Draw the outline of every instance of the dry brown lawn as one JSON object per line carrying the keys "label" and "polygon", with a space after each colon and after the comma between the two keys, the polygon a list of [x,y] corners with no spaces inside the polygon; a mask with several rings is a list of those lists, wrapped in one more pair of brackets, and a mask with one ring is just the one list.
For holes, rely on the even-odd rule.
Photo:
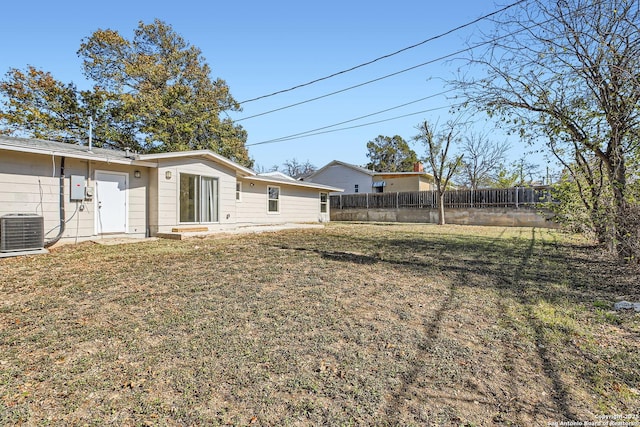
{"label": "dry brown lawn", "polygon": [[208,425],[281,426],[331,425],[424,426],[544,425],[565,421],[601,421],[618,415],[640,425],[640,314],[611,311],[615,299],[640,300],[638,272],[616,264],[583,239],[548,230],[419,225],[334,223],[322,229],[105,246],[88,243],[56,249],[50,255],[0,259],[0,425]]}

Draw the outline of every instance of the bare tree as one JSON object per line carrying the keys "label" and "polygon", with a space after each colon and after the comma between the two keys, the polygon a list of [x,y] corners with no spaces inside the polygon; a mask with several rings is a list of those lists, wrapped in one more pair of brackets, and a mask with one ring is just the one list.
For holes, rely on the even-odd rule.
{"label": "bare tree", "polygon": [[309,160],[303,163],[299,161],[295,158],[285,161],[282,165],[282,169],[281,171],[287,175],[297,179],[306,177],[312,173],[317,169]]}
{"label": "bare tree", "polygon": [[429,163],[432,169],[435,183],[438,201],[438,224],[445,225],[444,198],[444,193],[450,182],[451,178],[462,162],[463,155],[450,155],[449,151],[452,144],[458,137],[455,123],[448,123],[446,127],[442,130],[438,130],[436,125],[432,125],[425,121],[416,127],[420,131],[415,140],[424,144],[427,151],[427,155],[426,159]]}
{"label": "bare tree", "polygon": [[510,147],[506,141],[502,142],[492,142],[486,134],[472,133],[469,136],[465,137],[460,147],[465,156],[460,166],[459,175],[462,181],[467,184],[473,189],[488,185],[495,180],[496,175],[500,169],[500,165],[504,163],[506,154]]}
{"label": "bare tree", "polygon": [[516,12],[499,20],[497,33],[487,37],[487,42],[492,42],[491,48],[478,57],[471,58],[470,63],[486,69],[486,77],[458,82],[458,86],[465,91],[469,101],[492,114],[502,115],[505,123],[520,132],[521,136],[532,137],[549,132],[567,147],[555,151],[567,161],[583,152],[585,158],[593,156],[601,161],[608,188],[613,198],[612,220],[617,254],[623,260],[633,256],[629,249],[634,245],[627,240],[637,235],[634,229],[627,229],[624,217],[629,202],[628,167],[631,158],[638,154],[640,138],[640,4],[637,0],[592,1],[588,0],[529,0],[520,4]]}

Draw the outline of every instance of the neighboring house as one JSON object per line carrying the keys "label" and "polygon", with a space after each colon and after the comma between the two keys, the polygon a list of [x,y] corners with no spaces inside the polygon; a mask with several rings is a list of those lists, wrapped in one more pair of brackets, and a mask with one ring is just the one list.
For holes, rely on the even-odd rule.
{"label": "neighboring house", "polygon": [[344,189],[344,194],[383,192],[425,191],[435,189],[432,175],[423,171],[421,164],[416,164],[413,172],[377,172],[347,163],[336,160],[335,159],[303,180],[309,182],[332,186]]}
{"label": "neighboring house", "polygon": [[336,187],[294,180],[285,176],[264,176],[208,150],[149,154],[141,154],[48,141],[0,136],[0,217],[7,214],[36,214],[44,217],[45,238],[85,239],[106,235],[112,236],[141,237],[184,231],[222,231],[246,225],[259,225],[329,221],[328,193],[341,190]]}

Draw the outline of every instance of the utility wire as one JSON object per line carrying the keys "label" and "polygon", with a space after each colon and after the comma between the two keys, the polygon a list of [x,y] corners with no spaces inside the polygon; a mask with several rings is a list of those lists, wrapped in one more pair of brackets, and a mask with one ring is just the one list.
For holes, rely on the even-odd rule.
{"label": "utility wire", "polygon": [[555,18],[551,18],[547,20],[527,27],[521,28],[518,30],[468,47],[439,57],[417,65],[392,73],[348,87],[322,95],[292,104],[249,116],[240,118],[232,121],[235,123],[254,118],[273,113],[315,101],[377,82],[401,74],[453,57],[460,54],[474,50],[480,47],[488,45],[517,34],[545,24],[555,20]]}
{"label": "utility wire", "polygon": [[[353,86],[301,102],[237,120],[235,122],[259,116],[289,108],[356,88],[406,72],[459,54],[465,52],[473,50],[484,45],[491,44],[503,39],[545,24],[554,20],[556,18],[551,18],[547,20],[527,27],[523,27],[516,31],[477,44],[420,64]],[[433,111],[440,110],[446,108],[452,108],[464,105],[464,103],[455,104],[448,106],[444,106],[379,121],[371,122],[360,125],[319,132],[315,132],[337,126],[405,106],[426,99],[424,98],[374,113],[323,127],[282,137],[244,145],[247,146],[253,146],[287,141],[292,139],[309,137],[323,134],[367,126]],[[428,98],[437,96],[454,90],[452,89],[427,97]],[[593,6],[593,4],[580,9],[583,10]],[[508,7],[518,4],[520,2],[516,2]]]}
{"label": "utility wire", "polygon": [[519,0],[500,9],[480,17],[476,19],[437,35],[410,46],[406,47],[394,52],[374,59],[369,61],[335,73],[301,84],[285,89],[240,102],[239,104],[244,104],[291,91],[325,80],[344,74],[396,55],[405,51],[415,48],[443,37],[459,30],[465,28],[511,8],[526,1],[527,0]]}
{"label": "utility wire", "polygon": [[261,116],[286,109],[331,96],[383,80],[422,67],[426,66],[474,49],[483,45],[497,41],[498,39],[493,39],[468,48],[462,49],[454,52],[402,70],[389,74],[333,92],[310,99],[261,113],[234,120],[234,122],[238,122]]}
{"label": "utility wire", "polygon": [[341,125],[360,120],[400,108],[423,101],[432,98],[446,94],[454,91],[454,89],[451,89],[434,94],[412,101],[392,107],[372,113],[361,116],[330,125],[317,128],[311,130],[290,135],[281,138],[277,138],[277,140],[283,139],[287,140],[295,137],[304,135],[310,133],[312,133]]}
{"label": "utility wire", "polygon": [[377,121],[352,126],[312,133],[300,136],[292,136],[284,137],[263,141],[256,143],[247,144],[244,146],[252,146],[283,142],[290,140],[298,139],[330,133],[358,128],[372,125],[395,120],[429,112],[456,107],[464,105],[464,103],[458,103],[460,104],[455,104],[433,108],[416,112],[394,117]]}

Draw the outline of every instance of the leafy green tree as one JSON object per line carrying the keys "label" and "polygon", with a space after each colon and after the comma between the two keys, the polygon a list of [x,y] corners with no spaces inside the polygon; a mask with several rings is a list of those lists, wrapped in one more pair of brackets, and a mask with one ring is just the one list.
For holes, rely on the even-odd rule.
{"label": "leafy green tree", "polygon": [[[458,82],[470,101],[492,114],[498,114],[521,135],[533,137],[550,129],[554,136],[575,146],[585,157],[594,156],[601,160],[613,203],[612,216],[615,250],[620,259],[630,259],[635,230],[628,228],[624,217],[629,203],[628,172],[629,157],[638,151],[638,137],[640,131],[640,64],[637,53],[640,46],[640,4],[635,0],[616,0],[593,2],[589,0],[565,0],[561,1],[529,0],[520,5],[516,12],[501,19],[497,26],[499,34],[492,34],[490,46],[485,53],[470,59],[471,63],[482,67],[487,72],[484,77]],[[567,157],[564,161],[571,162],[573,158]]]}
{"label": "leafy green tree", "polygon": [[379,172],[408,172],[413,171],[414,166],[418,161],[417,154],[410,148],[408,143],[403,138],[397,135],[392,137],[379,135],[376,139],[368,142],[367,147],[368,152],[367,156],[371,161],[367,164],[367,168]]}
{"label": "leafy green tree", "polygon": [[425,121],[417,127],[419,133],[415,138],[416,141],[421,142],[425,145],[427,152],[426,159],[431,166],[435,183],[438,202],[438,225],[445,225],[444,197],[444,193],[449,185],[451,178],[462,163],[463,159],[463,154],[457,155],[451,155],[449,151],[452,144],[458,140],[458,136],[455,123],[448,123],[444,129],[439,130],[436,126]]}
{"label": "leafy green tree", "polygon": [[510,164],[501,163],[496,166],[496,173],[494,178],[489,181],[488,186],[498,188],[507,188],[529,186],[534,185],[535,181],[535,177],[538,173],[539,169],[538,165],[527,161],[523,158]]}
{"label": "leafy green tree", "polygon": [[81,91],[72,84],[64,84],[54,79],[49,73],[29,67],[25,72],[12,68],[0,84],[0,93],[6,100],[0,112],[0,123],[4,133],[27,133],[33,136],[62,141],[76,142],[86,139],[88,118],[93,116],[94,128],[94,140],[97,146],[120,148],[128,147],[141,152],[151,152],[208,149],[248,166],[252,164],[245,146],[247,135],[245,130],[228,119],[219,118],[225,111],[241,109],[222,79],[210,79],[211,71],[198,48],[190,45],[166,23],[156,20],[151,24],[139,23],[132,39],[126,39],[116,31],[99,29],[82,41],[78,54],[82,59],[85,76],[95,84],[91,90]]}

